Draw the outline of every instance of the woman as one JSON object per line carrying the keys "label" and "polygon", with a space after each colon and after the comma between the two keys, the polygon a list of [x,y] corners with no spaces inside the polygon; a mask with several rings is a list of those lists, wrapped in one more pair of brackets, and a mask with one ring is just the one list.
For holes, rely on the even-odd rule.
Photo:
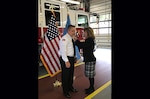
{"label": "woman", "polygon": [[85,40],[84,41],[82,40],[83,41],[76,40],[75,43],[79,48],[79,49],[83,49],[83,60],[85,63],[85,69],[84,73],[85,71],[85,76],[88,77],[90,84],[89,88],[85,89],[86,92],[84,93],[88,94],[92,93],[94,90],[94,79],[95,73],[96,57],[95,58],[94,54],[95,38],[93,30],[91,27],[87,27],[89,28],[85,28],[84,31]]}

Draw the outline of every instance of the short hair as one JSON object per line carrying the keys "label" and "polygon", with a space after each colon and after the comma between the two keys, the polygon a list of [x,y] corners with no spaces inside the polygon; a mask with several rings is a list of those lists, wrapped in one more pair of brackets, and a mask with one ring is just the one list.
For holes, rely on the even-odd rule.
{"label": "short hair", "polygon": [[69,25],[68,28],[68,30],[73,27],[75,27],[75,25]]}

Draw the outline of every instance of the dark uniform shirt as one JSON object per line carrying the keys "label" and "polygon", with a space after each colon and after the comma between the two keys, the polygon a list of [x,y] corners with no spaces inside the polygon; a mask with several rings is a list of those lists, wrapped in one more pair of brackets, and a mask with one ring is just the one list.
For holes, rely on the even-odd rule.
{"label": "dark uniform shirt", "polygon": [[80,48],[78,49],[83,49],[83,54],[84,60],[82,61],[87,62],[96,61],[96,57],[95,57],[93,52],[94,52],[95,43],[93,38],[90,37],[86,39],[85,42],[81,42],[78,40],[75,41],[75,44]]}

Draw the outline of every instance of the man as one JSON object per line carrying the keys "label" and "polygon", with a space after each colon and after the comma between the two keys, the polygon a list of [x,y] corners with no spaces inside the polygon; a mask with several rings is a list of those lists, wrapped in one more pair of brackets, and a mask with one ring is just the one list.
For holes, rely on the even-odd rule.
{"label": "man", "polygon": [[60,45],[59,43],[60,48],[59,52],[60,56],[60,61],[62,72],[61,76],[62,82],[63,93],[67,98],[71,98],[71,96],[69,92],[78,92],[76,91],[78,90],[74,89],[73,84],[74,68],[75,58],[75,48],[74,48],[75,46],[73,42],[73,37],[75,36],[75,32],[76,32],[75,26],[71,25],[70,26],[69,24],[67,33],[63,36],[62,37],[60,41]]}

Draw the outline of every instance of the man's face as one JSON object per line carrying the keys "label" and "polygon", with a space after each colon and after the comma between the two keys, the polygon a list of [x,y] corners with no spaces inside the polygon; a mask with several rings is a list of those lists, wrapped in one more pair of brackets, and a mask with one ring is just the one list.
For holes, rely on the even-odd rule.
{"label": "man's face", "polygon": [[76,32],[76,31],[75,27],[71,27],[68,31],[68,33],[72,36],[74,36]]}

